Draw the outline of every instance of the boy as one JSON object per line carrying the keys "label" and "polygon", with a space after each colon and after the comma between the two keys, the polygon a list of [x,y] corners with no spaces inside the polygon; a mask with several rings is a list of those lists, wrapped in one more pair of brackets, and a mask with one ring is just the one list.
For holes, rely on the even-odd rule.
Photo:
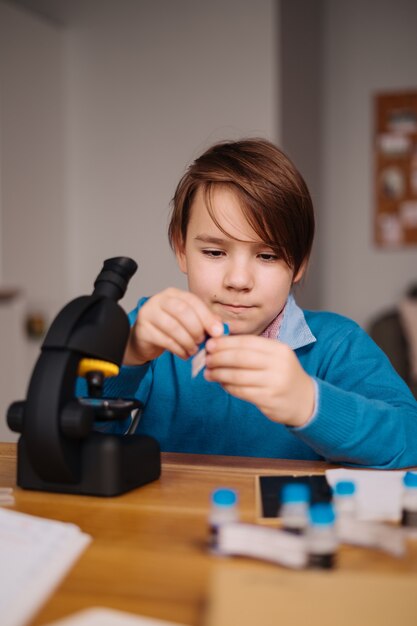
{"label": "boy", "polygon": [[[169,236],[181,271],[187,275],[189,292],[171,288],[141,301],[130,315],[132,329],[121,374],[107,384],[108,395],[135,396],[145,404],[137,432],[155,436],[164,451],[302,459],[323,459],[351,465],[394,468],[417,465],[417,404],[382,352],[356,323],[336,314],[302,311],[296,304],[290,290],[304,275],[315,231],[311,197],[300,174],[286,156],[270,142],[259,139],[219,143],[208,150],[188,168],[175,191]],[[192,379],[190,362],[207,334],[205,371]],[[223,336],[223,322],[229,325],[230,336]]]}

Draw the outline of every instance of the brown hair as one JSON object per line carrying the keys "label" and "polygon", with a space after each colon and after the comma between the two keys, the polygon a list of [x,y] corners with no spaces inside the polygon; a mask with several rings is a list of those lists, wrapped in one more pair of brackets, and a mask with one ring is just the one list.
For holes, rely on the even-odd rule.
{"label": "brown hair", "polygon": [[295,275],[310,255],[314,234],[314,211],[309,191],[301,175],[286,155],[269,141],[262,139],[245,139],[239,141],[218,143],[211,147],[190,165],[178,184],[172,203],[172,210],[168,233],[171,246],[174,250],[180,248],[185,244],[192,203],[198,189],[203,188],[209,213],[215,224],[227,235],[218,222],[211,206],[210,199],[213,188],[219,185],[229,187],[238,197],[245,217],[250,225],[263,242],[282,258],[293,271]]}

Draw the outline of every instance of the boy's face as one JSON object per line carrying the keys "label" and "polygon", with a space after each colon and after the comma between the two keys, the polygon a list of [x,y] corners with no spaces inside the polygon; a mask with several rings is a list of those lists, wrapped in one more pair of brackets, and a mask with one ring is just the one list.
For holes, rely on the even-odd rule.
{"label": "boy's face", "polygon": [[212,196],[212,207],[218,222],[231,237],[225,235],[214,223],[208,212],[203,191],[199,188],[192,205],[185,246],[176,253],[180,269],[187,275],[189,290],[201,298],[212,311],[228,324],[232,334],[261,334],[282,309],[287,299],[292,283],[301,279],[304,269],[300,270],[294,279],[292,271],[282,259],[277,258],[273,251],[261,241],[244,217],[237,197],[228,187],[215,187]]}

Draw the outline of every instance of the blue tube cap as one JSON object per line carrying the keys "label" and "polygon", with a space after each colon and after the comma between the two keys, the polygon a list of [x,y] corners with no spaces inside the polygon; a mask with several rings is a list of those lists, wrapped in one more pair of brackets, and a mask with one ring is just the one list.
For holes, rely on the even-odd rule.
{"label": "blue tube cap", "polygon": [[352,496],[356,491],[356,486],[354,482],[349,480],[343,480],[337,482],[334,487],[333,491],[335,495],[340,496]]}
{"label": "blue tube cap", "polygon": [[211,500],[214,505],[225,507],[229,507],[234,506],[237,502],[237,494],[234,490],[226,488],[221,488],[212,492]]}
{"label": "blue tube cap", "polygon": [[332,525],[335,521],[335,515],[334,510],[332,504],[328,503],[316,503],[311,506],[309,511],[309,515],[311,524],[316,525],[328,526]]}
{"label": "blue tube cap", "polygon": [[282,487],[281,494],[281,503],[308,503],[310,499],[310,490],[307,484],[303,483],[287,483]]}
{"label": "blue tube cap", "polygon": [[417,488],[417,472],[407,471],[403,478],[403,483],[405,487],[410,488]]}

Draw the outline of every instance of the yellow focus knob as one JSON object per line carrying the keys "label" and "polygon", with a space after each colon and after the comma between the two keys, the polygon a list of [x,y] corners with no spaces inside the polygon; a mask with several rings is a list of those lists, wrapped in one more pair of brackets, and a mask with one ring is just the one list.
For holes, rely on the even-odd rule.
{"label": "yellow focus knob", "polygon": [[92,371],[98,371],[102,373],[105,377],[116,376],[119,374],[119,367],[113,363],[96,359],[85,358],[80,361],[78,367],[78,375],[82,377]]}

